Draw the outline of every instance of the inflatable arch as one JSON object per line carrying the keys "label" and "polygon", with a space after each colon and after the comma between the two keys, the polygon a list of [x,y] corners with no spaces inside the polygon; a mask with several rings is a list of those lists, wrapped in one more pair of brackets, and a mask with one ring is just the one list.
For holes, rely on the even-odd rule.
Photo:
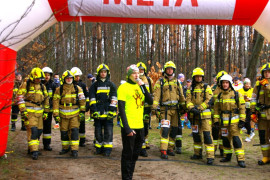
{"label": "inflatable arch", "polygon": [[6,149],[10,118],[11,102],[15,65],[16,63],[16,55],[18,50],[55,23],[59,21],[78,21],[118,23],[179,24],[225,25],[245,25],[252,26],[270,41],[270,5],[269,0],[261,0],[257,1],[251,0],[22,0],[9,0],[1,2],[0,11],[0,157],[4,155]]}

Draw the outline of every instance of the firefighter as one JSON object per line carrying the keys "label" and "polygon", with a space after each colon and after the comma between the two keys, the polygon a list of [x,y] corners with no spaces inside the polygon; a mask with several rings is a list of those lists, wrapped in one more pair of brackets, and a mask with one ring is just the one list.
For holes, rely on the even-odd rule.
{"label": "firefighter", "polygon": [[29,79],[21,85],[18,91],[17,98],[19,107],[21,114],[24,119],[25,126],[27,127],[28,150],[28,152],[32,154],[32,159],[37,161],[39,154],[39,139],[42,133],[43,127],[43,120],[46,120],[48,116],[50,106],[49,105],[49,100],[47,91],[45,86],[40,82],[45,76],[43,71],[39,68],[33,68],[29,76]]}
{"label": "firefighter", "polygon": [[[74,75],[75,77],[74,84],[80,86],[83,91],[84,95],[86,99],[86,110],[88,109],[89,101],[88,92],[86,86],[86,84],[82,82],[82,80],[80,79],[83,73],[82,72],[78,67],[73,67],[71,70],[71,71]],[[80,122],[79,133],[80,140],[79,145],[81,147],[85,147],[85,120]]]}
{"label": "firefighter", "polygon": [[[220,157],[222,157],[224,156],[223,143],[220,132],[220,129],[217,127],[213,125],[212,126],[212,132],[213,140],[215,147],[215,152],[219,146],[220,153]],[[228,74],[227,72],[222,70],[223,71],[218,72],[218,74],[216,76],[216,81],[215,79],[216,84],[212,87],[213,94],[213,98],[211,104],[211,111],[213,111],[214,105],[214,103],[218,95],[221,91],[221,87],[220,80],[223,75]],[[213,113],[212,115],[212,120],[213,118]]]}
{"label": "firefighter", "polygon": [[245,127],[246,128],[248,137],[244,140],[247,142],[250,142],[253,137],[255,136],[254,129],[251,128],[251,123],[253,123],[253,121],[251,121],[251,115],[250,102],[252,97],[253,89],[251,86],[251,82],[250,79],[246,78],[245,77],[243,85],[244,84],[243,88],[239,90],[239,94],[240,93],[244,96],[246,112]]}
{"label": "firefighter", "polygon": [[44,150],[48,151],[52,151],[52,148],[50,147],[51,141],[51,126],[52,122],[53,106],[53,95],[57,87],[57,86],[52,79],[53,72],[51,68],[47,67],[45,67],[41,70],[44,72],[45,76],[45,79],[41,81],[46,87],[47,92],[48,92],[50,108],[50,113],[49,111],[47,119],[48,120],[44,121],[43,128],[43,142]]}
{"label": "firefighter", "polygon": [[270,144],[269,140],[270,136],[270,114],[269,116],[270,110],[270,99],[269,95],[270,91],[269,81],[270,77],[270,63],[269,63],[262,65],[261,72],[261,79],[257,81],[253,91],[251,102],[251,105],[252,119],[256,119],[258,116],[258,122],[259,136],[262,154],[263,157],[262,160],[257,161],[259,165],[264,165],[268,163],[270,163]]}
{"label": "firefighter", "polygon": [[74,84],[74,74],[68,70],[63,73],[62,78],[63,84],[59,87],[56,90],[53,97],[53,115],[56,121],[60,124],[60,128],[62,145],[62,149],[59,154],[61,155],[67,153],[71,150],[71,156],[75,158],[79,157],[78,156],[79,142],[79,131],[80,121],[84,121],[85,115],[84,117],[85,111],[85,97],[83,92],[81,88]]}
{"label": "firefighter", "polygon": [[[147,157],[148,155],[146,151],[146,149],[150,149],[148,138],[149,130],[151,119],[151,105],[147,104],[147,102],[145,102],[144,107],[144,113],[143,117],[144,123],[144,141],[142,147],[142,151],[141,149],[140,155],[144,157]],[[147,76],[147,70],[146,66],[143,62],[139,62],[137,65],[137,66],[139,70],[139,78],[142,80],[146,87],[148,91],[151,95],[153,94],[153,90],[152,87],[153,82],[151,78]]]}
{"label": "firefighter", "polygon": [[[110,70],[108,66],[104,64],[100,64],[97,68],[97,79],[91,86],[89,90],[90,106],[90,112],[93,119],[94,117],[95,135],[96,140],[95,142],[96,154],[103,154],[108,157],[110,156],[113,146],[113,120],[116,116],[117,106],[117,91],[116,87],[114,83],[110,81]],[[104,133],[101,131],[104,127]]]}
{"label": "firefighter", "polygon": [[220,80],[221,90],[217,97],[215,101],[214,108],[214,126],[221,127],[221,133],[223,141],[224,151],[225,157],[219,161],[222,162],[227,162],[231,160],[232,155],[231,144],[233,144],[239,167],[246,168],[245,161],[245,155],[241,135],[241,130],[245,125],[245,117],[246,119],[245,110],[245,102],[243,96],[239,93],[233,89],[232,77],[227,74],[222,76]]}
{"label": "firefighter", "polygon": [[[16,124],[19,111],[19,107],[16,100],[16,96],[18,92],[18,90],[20,86],[22,83],[22,75],[19,73],[15,73],[15,79],[13,91],[12,106],[11,124],[11,131],[15,131],[16,129]],[[23,118],[21,118],[21,130],[24,131],[26,130],[24,123]]]}
{"label": "firefighter", "polygon": [[156,83],[154,89],[154,98],[153,109],[157,111],[157,108],[160,107],[161,115],[161,128],[160,132],[161,138],[160,143],[161,159],[168,159],[168,155],[175,156],[174,152],[176,136],[178,135],[178,151],[181,151],[182,143],[182,130],[179,113],[179,104],[184,105],[185,103],[185,99],[182,88],[180,83],[175,76],[175,72],[176,68],[175,64],[171,61],[165,63],[163,72],[164,78],[159,79]]}
{"label": "firefighter", "polygon": [[[192,123],[192,131],[194,143],[194,155],[190,159],[202,159],[202,144],[204,143],[206,151],[207,161],[207,165],[212,165],[214,161],[214,147],[213,140],[211,132],[211,126],[212,122],[211,117],[211,111],[209,108],[209,102],[213,95],[211,88],[208,84],[204,83],[204,71],[200,68],[194,68],[192,75],[192,85],[187,91],[186,97],[187,101],[186,102],[189,113],[190,120]],[[201,140],[204,139],[204,142]]]}

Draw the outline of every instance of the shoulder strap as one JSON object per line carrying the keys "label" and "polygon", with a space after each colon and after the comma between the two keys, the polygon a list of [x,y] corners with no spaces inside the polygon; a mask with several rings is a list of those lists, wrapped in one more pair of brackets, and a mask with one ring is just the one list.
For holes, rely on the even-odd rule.
{"label": "shoulder strap", "polygon": [[149,86],[150,94],[152,94],[152,86],[150,78],[147,76],[146,76]]}
{"label": "shoulder strap", "polygon": [[60,85],[60,95],[62,98],[63,89],[63,85]]}
{"label": "shoulder strap", "polygon": [[40,83],[41,89],[43,93],[44,97],[45,96],[44,91],[44,84]]}
{"label": "shoulder strap", "polygon": [[218,97],[217,97],[220,102],[221,95],[222,93],[221,91],[218,95]]}
{"label": "shoulder strap", "polygon": [[234,90],[235,98],[235,100],[237,104],[238,107],[239,104],[239,93],[238,92]]}
{"label": "shoulder strap", "polygon": [[163,94],[163,93],[164,79],[162,78],[160,78],[160,88],[161,92],[160,97],[160,106],[162,104]]}
{"label": "shoulder strap", "polygon": [[207,100],[206,99],[206,91],[208,84],[206,83],[204,83],[204,94],[203,101]]}
{"label": "shoulder strap", "polygon": [[261,84],[258,86],[256,87],[258,87],[257,90],[256,104],[258,104],[259,100],[260,92],[261,88]]}
{"label": "shoulder strap", "polygon": [[78,86],[74,84],[73,83],[76,95],[76,104],[79,105],[78,91]]}

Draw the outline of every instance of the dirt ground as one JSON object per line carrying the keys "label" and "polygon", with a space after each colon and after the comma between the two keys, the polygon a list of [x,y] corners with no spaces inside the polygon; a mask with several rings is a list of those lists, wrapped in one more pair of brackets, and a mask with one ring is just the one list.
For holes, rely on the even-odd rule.
{"label": "dirt ground", "polygon": [[[86,130],[87,146],[79,149],[79,159],[71,159],[70,154],[62,155],[58,155],[61,148],[60,131],[52,129],[52,144],[53,152],[43,151],[43,146],[41,141],[40,146],[42,154],[36,162],[27,154],[27,150],[26,131],[20,131],[20,123],[18,120],[17,125],[17,130],[9,133],[9,141],[7,151],[8,159],[0,158],[0,179],[59,179],[112,179],[121,179],[120,162],[122,146],[120,132],[120,128],[114,125],[114,147],[110,159],[99,155],[94,155],[93,138],[93,122],[86,122]],[[205,157],[203,160],[190,160],[190,157],[193,153],[193,146],[192,137],[189,136],[192,130],[185,128],[183,131],[183,153],[174,157],[169,157],[169,160],[161,160],[159,150],[159,130],[156,129],[157,123],[153,121],[150,133],[150,138],[151,149],[147,151],[149,155],[147,158],[143,157],[139,157],[136,166],[133,179],[137,180],[144,179],[217,179],[261,179],[270,180],[270,165],[258,166],[257,162],[261,157],[260,146],[255,145],[259,143],[258,136],[258,131],[255,131],[256,135],[251,143],[244,143],[245,147],[247,168],[244,169],[237,166],[235,155],[233,155],[232,161],[228,163],[219,163],[220,157],[217,156],[213,166],[207,166]],[[243,133],[243,140],[245,137],[245,133]],[[219,155],[219,151],[215,154]]]}

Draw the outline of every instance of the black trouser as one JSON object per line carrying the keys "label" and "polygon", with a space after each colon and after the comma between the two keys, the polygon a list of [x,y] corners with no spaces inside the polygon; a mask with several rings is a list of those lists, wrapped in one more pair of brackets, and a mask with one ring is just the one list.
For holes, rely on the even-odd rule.
{"label": "black trouser", "polygon": [[12,112],[11,121],[15,123],[17,122],[18,112],[19,114],[19,109],[18,105],[12,105]]}
{"label": "black trouser", "polygon": [[248,108],[247,107],[246,112],[245,127],[247,130],[247,134],[250,135],[251,133],[251,123],[250,125],[251,119],[251,114],[252,114],[250,109]]}
{"label": "black trouser", "polygon": [[[110,153],[112,150],[113,144],[112,146],[113,138],[113,119],[108,120],[106,119],[102,120],[96,119],[94,119],[95,133],[96,143],[95,141],[95,146],[97,149],[98,150],[103,147],[105,151],[106,152]],[[102,129],[103,130],[104,128],[104,133],[103,133]]]}
{"label": "black trouser", "polygon": [[45,146],[50,144],[51,142],[51,130],[52,118],[53,112],[49,112],[48,115],[48,116],[47,120],[43,121],[43,145]]}
{"label": "black trouser", "polygon": [[83,145],[85,142],[85,131],[86,133],[85,128],[85,121],[80,121],[79,132],[80,141],[80,145]]}
{"label": "black trouser", "polygon": [[132,180],[133,174],[135,167],[136,162],[140,153],[141,147],[143,142],[144,134],[144,130],[142,129],[135,129],[133,130],[137,133],[136,134],[132,136],[128,136],[123,128],[121,128],[122,142],[123,147],[121,159],[121,169],[122,179],[125,180]]}

